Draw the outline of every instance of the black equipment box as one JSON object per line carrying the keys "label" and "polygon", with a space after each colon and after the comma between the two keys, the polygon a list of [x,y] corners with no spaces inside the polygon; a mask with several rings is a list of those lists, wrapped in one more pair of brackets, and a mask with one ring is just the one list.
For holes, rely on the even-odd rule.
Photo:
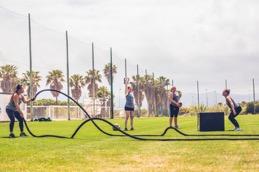
{"label": "black equipment box", "polygon": [[198,130],[201,131],[224,131],[225,127],[224,122],[224,112],[203,112],[198,114],[198,124],[197,122]]}

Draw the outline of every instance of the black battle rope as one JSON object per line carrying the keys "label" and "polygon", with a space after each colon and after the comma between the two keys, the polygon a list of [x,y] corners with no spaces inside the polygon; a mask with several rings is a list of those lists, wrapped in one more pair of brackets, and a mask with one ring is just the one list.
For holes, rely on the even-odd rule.
{"label": "black battle rope", "polygon": [[[123,134],[122,135],[114,134],[109,133],[100,128],[95,122],[96,121],[101,121],[111,126],[112,127],[116,128],[116,126],[110,122],[104,119],[98,118],[91,118],[91,117],[81,105],[71,97],[60,91],[52,89],[47,89],[39,91],[35,96],[34,98],[35,100],[37,96],[43,92],[50,91],[58,92],[59,93],[65,96],[73,101],[84,113],[85,117],[89,118],[85,120],[77,127],[77,128],[74,132],[71,137],[62,136],[54,135],[36,135],[32,133],[27,124],[25,120],[24,120],[26,128],[32,137],[46,137],[67,138],[74,138],[83,125],[84,126],[87,122],[92,122],[99,131],[106,135],[111,136],[125,136],[138,140],[143,140],[164,141],[187,141],[214,140],[259,140],[259,137],[253,137],[239,138],[237,137],[248,136],[259,136],[259,135],[245,134],[241,135],[225,134],[204,134],[200,135],[196,134],[187,134],[173,127],[169,127],[165,129],[163,133],[159,135],[147,135],[149,134],[143,135],[132,135],[126,132],[125,132],[118,128],[118,130],[116,130]],[[173,139],[161,138],[145,138],[145,136],[148,137],[164,136],[167,132],[170,129],[174,130],[181,135],[186,136],[193,136],[197,137],[204,136],[236,136],[236,138],[207,138],[177,138]]]}

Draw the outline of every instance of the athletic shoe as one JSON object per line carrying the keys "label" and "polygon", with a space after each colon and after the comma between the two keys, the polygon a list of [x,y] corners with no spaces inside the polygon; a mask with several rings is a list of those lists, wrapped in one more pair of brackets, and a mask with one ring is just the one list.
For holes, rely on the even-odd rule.
{"label": "athletic shoe", "polygon": [[23,132],[21,132],[20,135],[20,137],[27,137],[27,135]]}
{"label": "athletic shoe", "polygon": [[15,135],[12,133],[10,133],[9,138],[15,138]]}
{"label": "athletic shoe", "polygon": [[127,127],[126,129],[125,127],[124,131],[128,131]]}
{"label": "athletic shoe", "polygon": [[241,131],[241,129],[239,128],[235,128],[234,131]]}
{"label": "athletic shoe", "polygon": [[133,126],[130,130],[134,130]]}

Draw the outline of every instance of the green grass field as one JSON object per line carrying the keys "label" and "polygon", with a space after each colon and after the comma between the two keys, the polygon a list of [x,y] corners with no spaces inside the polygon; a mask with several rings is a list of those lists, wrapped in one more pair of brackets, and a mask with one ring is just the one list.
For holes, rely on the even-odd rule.
{"label": "green grass field", "polygon": [[[95,129],[91,123],[85,125],[75,139],[39,138],[32,137],[11,139],[5,138],[0,138],[0,171],[98,171],[198,171],[259,171],[259,141],[220,141],[170,142],[148,141],[139,141],[128,138],[115,137],[111,137],[104,135]],[[65,121],[61,122],[33,122],[28,123],[32,130],[37,134],[55,134],[69,136],[81,121]],[[168,124],[168,118],[135,118],[135,132],[129,131],[129,133],[136,134],[160,134]],[[238,117],[242,130],[241,132],[228,131],[223,133],[259,134],[259,116],[246,115]],[[198,133],[196,127],[196,117],[184,117],[179,117],[181,130],[188,133]],[[8,123],[0,123],[0,137],[8,136]],[[166,137],[182,137],[171,130]],[[113,133],[110,127],[101,122],[97,122],[104,128]],[[118,123],[123,126],[123,119],[110,120],[114,123]],[[233,128],[226,119],[226,130]],[[19,134],[18,127],[18,123],[16,123],[15,134]]]}

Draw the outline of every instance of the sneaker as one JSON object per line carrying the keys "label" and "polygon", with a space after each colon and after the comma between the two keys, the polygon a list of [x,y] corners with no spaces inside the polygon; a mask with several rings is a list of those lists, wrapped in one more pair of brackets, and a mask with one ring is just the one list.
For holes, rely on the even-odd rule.
{"label": "sneaker", "polygon": [[130,130],[134,130],[133,126]]}
{"label": "sneaker", "polygon": [[125,127],[124,131],[128,131],[127,127],[126,129]]}
{"label": "sneaker", "polygon": [[239,128],[235,128],[234,131],[241,131],[241,129]]}
{"label": "sneaker", "polygon": [[10,133],[9,138],[15,138],[15,135],[12,133]]}
{"label": "sneaker", "polygon": [[27,135],[23,132],[21,132],[20,135],[20,137],[27,137]]}

